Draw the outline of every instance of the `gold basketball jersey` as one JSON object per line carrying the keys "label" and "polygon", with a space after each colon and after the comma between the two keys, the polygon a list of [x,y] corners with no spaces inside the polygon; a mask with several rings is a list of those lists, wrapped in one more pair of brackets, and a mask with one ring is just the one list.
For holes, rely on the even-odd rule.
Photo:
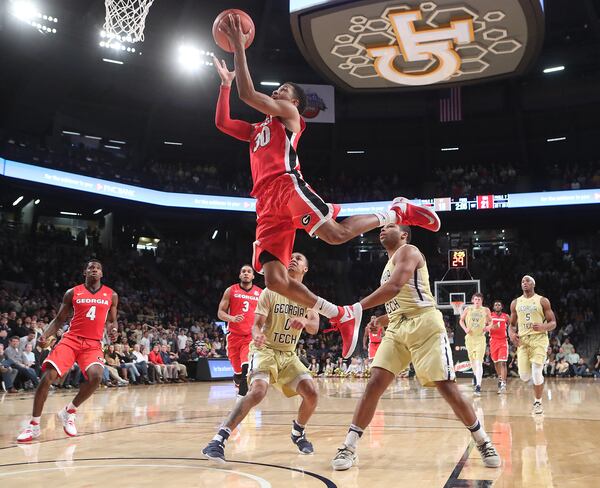
{"label": "gold basketball jersey", "polygon": [[[435,306],[435,300],[430,289],[428,268],[426,262],[423,267],[415,270],[414,274],[409,281],[405,284],[394,298],[385,303],[386,312],[390,319],[397,315],[412,315]],[[395,267],[393,260],[395,253],[385,266],[381,279],[381,285],[385,284],[390,279]]]}
{"label": "gold basketball jersey", "polygon": [[527,298],[523,295],[517,298],[516,308],[518,323],[518,332],[519,336],[539,334],[547,334],[546,330],[537,332],[532,329],[532,324],[537,323],[545,323],[545,318],[540,295],[535,294],[531,297]]}
{"label": "gold basketball jersey", "polygon": [[476,308],[473,306],[468,306],[465,318],[465,323],[468,328],[471,329],[471,336],[480,336],[484,335],[484,328],[486,324],[486,310],[484,307]]}
{"label": "gold basketball jersey", "polygon": [[288,352],[295,351],[302,330],[292,329],[289,322],[294,318],[305,318],[307,315],[307,308],[297,304],[285,297],[265,288],[260,296],[255,313],[266,316],[263,332],[267,338],[266,345],[271,348],[280,351]]}

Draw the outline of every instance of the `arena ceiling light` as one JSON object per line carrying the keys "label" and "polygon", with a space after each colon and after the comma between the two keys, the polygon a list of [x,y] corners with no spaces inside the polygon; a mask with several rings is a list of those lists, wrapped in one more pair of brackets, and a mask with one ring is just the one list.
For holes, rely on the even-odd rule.
{"label": "arena ceiling light", "polygon": [[550,73],[562,71],[565,69],[565,66],[561,65],[560,66],[556,66],[543,69],[543,73],[547,74]]}
{"label": "arena ceiling light", "polygon": [[57,34],[56,24],[58,23],[58,18],[43,13],[31,1],[25,0],[13,0],[11,3],[10,11],[13,16],[27,24],[37,29],[40,33],[47,34]]}
{"label": "arena ceiling light", "polygon": [[365,154],[366,151],[364,150],[346,150],[347,154]]}
{"label": "arena ceiling light", "polygon": [[101,140],[102,138],[102,137],[90,135],[86,135],[83,137],[90,139],[97,140]]}
{"label": "arena ceiling light", "polygon": [[177,63],[186,71],[192,73],[196,72],[203,66],[211,66],[214,64],[211,60],[215,53],[200,49],[194,46],[187,44],[179,45],[177,56]]}
{"label": "arena ceiling light", "polygon": [[13,202],[12,206],[16,206],[23,200],[24,196],[22,196],[24,195],[20,196]]}
{"label": "arena ceiling light", "polygon": [[34,201],[34,205],[38,205],[41,201],[39,198]]}
{"label": "arena ceiling light", "polygon": [[98,209],[93,212],[93,215],[97,215],[102,212],[103,209],[101,208]]}
{"label": "arena ceiling light", "polygon": [[65,130],[64,131],[63,129],[62,134],[68,135],[79,136],[82,135],[78,132],[71,131]]}
{"label": "arena ceiling light", "polygon": [[78,216],[82,215],[80,213],[64,211],[60,211],[61,216],[62,215],[74,216]]}
{"label": "arena ceiling light", "polygon": [[111,145],[106,145],[105,143],[104,147],[109,149],[113,149],[120,150],[121,148],[122,147]]}
{"label": "arena ceiling light", "polygon": [[276,81],[262,81],[259,83],[263,86],[280,86],[280,83]]}
{"label": "arena ceiling light", "polygon": [[117,144],[121,144],[122,145],[126,144],[126,141],[116,140],[109,139],[109,142]]}
{"label": "arena ceiling light", "polygon": [[458,151],[459,149],[459,147],[445,147],[441,148],[442,153],[443,152],[452,151]]}
{"label": "arena ceiling light", "polygon": [[212,235],[212,238],[210,239],[214,240],[217,237],[218,233],[218,228],[217,231],[216,229]]}
{"label": "arena ceiling light", "polygon": [[123,61],[116,60],[108,58],[102,58],[102,61],[108,63],[116,64],[121,65],[125,64],[124,63]]}
{"label": "arena ceiling light", "polygon": [[565,141],[567,138],[564,136],[560,136],[562,137],[549,138],[548,137],[547,142],[554,142]]}
{"label": "arena ceiling light", "polygon": [[164,141],[164,144],[167,145],[179,146],[183,146],[183,143],[179,142],[169,141]]}

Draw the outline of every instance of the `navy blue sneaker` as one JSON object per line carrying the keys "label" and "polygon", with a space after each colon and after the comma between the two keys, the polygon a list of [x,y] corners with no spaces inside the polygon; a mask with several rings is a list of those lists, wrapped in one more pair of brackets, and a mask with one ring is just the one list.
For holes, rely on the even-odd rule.
{"label": "navy blue sneaker", "polygon": [[314,451],[312,444],[307,440],[305,435],[303,434],[300,436],[294,436],[292,433],[291,438],[292,442],[297,446],[301,454],[312,454]]}
{"label": "navy blue sneaker", "polygon": [[222,464],[226,463],[224,452],[224,443],[216,440],[211,440],[208,444],[201,452],[210,460]]}

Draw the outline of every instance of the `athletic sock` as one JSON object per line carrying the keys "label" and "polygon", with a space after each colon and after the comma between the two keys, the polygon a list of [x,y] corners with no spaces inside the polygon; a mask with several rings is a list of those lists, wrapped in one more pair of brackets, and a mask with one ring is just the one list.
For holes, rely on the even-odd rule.
{"label": "athletic sock", "polygon": [[537,402],[542,403],[542,398],[538,398],[540,399],[534,397],[534,401]]}
{"label": "athletic sock", "polygon": [[229,437],[231,433],[231,429],[227,427],[221,427],[218,432],[213,438],[213,440],[215,440],[221,443],[225,443],[225,442]]}
{"label": "athletic sock", "polygon": [[68,411],[66,412],[72,413],[76,412],[77,408],[71,401],[65,408]]}
{"label": "athletic sock", "polygon": [[316,303],[312,308],[318,313],[330,319],[335,317],[339,314],[338,307],[334,304],[318,296]]}
{"label": "athletic sock", "polygon": [[377,218],[379,222],[379,227],[382,227],[390,223],[397,223],[398,217],[395,211],[391,210],[392,209],[382,212],[377,212],[374,214]]}
{"label": "athletic sock", "polygon": [[358,440],[362,437],[363,433],[363,429],[353,424],[350,425],[344,444],[353,450],[355,451]]}
{"label": "athletic sock", "polygon": [[305,425],[298,424],[296,420],[294,420],[293,423],[291,434],[295,437],[301,437],[304,433]]}
{"label": "athletic sock", "polygon": [[33,417],[32,415],[30,422],[31,424],[35,425],[39,425],[41,420],[41,416],[39,417]]}
{"label": "athletic sock", "polygon": [[471,426],[467,426],[468,430],[470,431],[473,438],[477,445],[480,445],[488,441],[489,441],[489,437],[480,424],[479,420],[475,420],[477,421]]}

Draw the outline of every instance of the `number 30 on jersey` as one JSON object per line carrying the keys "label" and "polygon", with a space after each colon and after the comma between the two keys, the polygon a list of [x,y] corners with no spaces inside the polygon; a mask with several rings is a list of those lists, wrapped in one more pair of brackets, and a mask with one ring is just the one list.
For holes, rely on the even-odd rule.
{"label": "number 30 on jersey", "polygon": [[260,147],[264,147],[269,144],[271,136],[270,132],[270,128],[267,126],[263,126],[261,131],[257,134],[254,140],[255,144],[253,148],[253,152],[256,152]]}

